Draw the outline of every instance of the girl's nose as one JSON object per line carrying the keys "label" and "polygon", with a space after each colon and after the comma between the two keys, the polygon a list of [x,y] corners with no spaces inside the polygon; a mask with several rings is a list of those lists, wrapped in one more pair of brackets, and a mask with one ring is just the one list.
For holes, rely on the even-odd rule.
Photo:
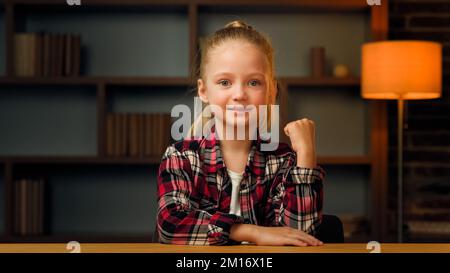
{"label": "girl's nose", "polygon": [[237,101],[244,100],[247,98],[247,93],[246,95],[245,87],[241,85],[237,85],[235,91],[234,93],[233,91],[233,100]]}

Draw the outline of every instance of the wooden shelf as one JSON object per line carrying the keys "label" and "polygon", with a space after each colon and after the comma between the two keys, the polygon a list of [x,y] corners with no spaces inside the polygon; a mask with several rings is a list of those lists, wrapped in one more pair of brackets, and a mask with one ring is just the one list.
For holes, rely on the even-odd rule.
{"label": "wooden shelf", "polygon": [[68,86],[96,85],[100,84],[122,86],[188,86],[190,81],[187,77],[59,77],[55,78],[31,77],[0,77],[0,85],[70,85]]}
{"label": "wooden shelf", "polygon": [[[0,85],[76,85],[96,85],[100,84],[122,86],[188,86],[192,84],[190,79],[187,77],[139,77],[133,76],[127,77],[125,76],[101,77],[81,76],[83,77],[59,77],[55,78],[31,77],[0,77]],[[279,81],[290,86],[324,86],[337,87],[341,86],[346,87],[358,87],[360,84],[360,78],[356,77],[340,78],[326,77],[322,78],[304,77],[280,77]]]}
{"label": "wooden shelf", "polygon": [[[0,157],[0,163],[9,162],[13,164],[83,164],[96,165],[94,164],[103,165],[136,165],[159,164],[161,160],[161,156],[147,157],[101,157],[65,156],[14,156],[10,157]],[[318,164],[331,165],[370,165],[372,161],[370,156],[318,156]]]}
{"label": "wooden shelf", "polygon": [[90,235],[85,235],[70,234],[66,235],[61,235],[21,236],[0,236],[0,243],[67,243],[71,241],[77,241],[81,243],[139,243],[152,242],[152,235]]}
{"label": "wooden shelf", "polygon": [[94,157],[62,156],[21,156],[19,157],[0,157],[0,162],[9,162],[13,164],[72,164],[107,165],[137,165],[160,164],[161,156],[147,157],[138,157],[134,158],[130,157],[127,158],[123,157]]}
{"label": "wooden shelf", "polygon": [[[348,11],[355,10],[365,10],[369,8],[366,1],[356,0],[284,0],[280,0],[275,2],[272,0],[248,0],[244,2],[241,0],[129,0],[125,1],[121,0],[90,0],[86,1],[82,1],[82,6],[154,6],[163,6],[182,5],[186,6],[190,5],[213,6],[275,6],[283,6],[307,8],[316,10],[344,10]],[[57,0],[4,0],[5,3],[10,3],[18,5],[31,5],[35,6],[40,5],[57,5],[62,6],[67,5],[65,1]]]}
{"label": "wooden shelf", "polygon": [[449,242],[450,240],[450,234],[446,233],[439,234],[433,233],[413,233],[409,234],[409,240],[412,242]]}
{"label": "wooden shelf", "polygon": [[328,165],[371,165],[373,159],[369,156],[318,156],[317,161],[319,164]]}
{"label": "wooden shelf", "polygon": [[325,86],[338,87],[336,86],[352,87],[352,86],[356,87],[360,86],[360,78],[358,77],[337,78],[331,77],[315,78],[317,77],[283,77],[279,79],[284,83],[289,86]]}
{"label": "wooden shelf", "polygon": [[[167,0],[169,1],[161,0],[131,0],[127,1],[117,0],[80,0],[81,2],[80,7],[87,6],[142,6],[167,6],[180,5],[187,6],[190,1],[188,0]],[[24,5],[29,6],[46,6],[50,5],[57,6],[65,6],[70,7],[65,1],[55,0],[4,0],[4,4]]]}

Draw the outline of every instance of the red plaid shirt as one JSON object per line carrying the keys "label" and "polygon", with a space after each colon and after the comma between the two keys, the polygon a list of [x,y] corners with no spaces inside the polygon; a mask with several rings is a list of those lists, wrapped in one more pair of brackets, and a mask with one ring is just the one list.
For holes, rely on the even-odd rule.
{"label": "red plaid shirt", "polygon": [[157,231],[161,243],[200,245],[218,245],[236,243],[229,238],[231,226],[236,223],[244,223],[265,226],[288,226],[314,235],[321,222],[322,212],[324,170],[319,166],[313,169],[296,166],[296,153],[287,145],[281,142],[275,151],[260,151],[261,139],[253,140],[240,189],[240,198],[241,216],[229,214],[232,185],[221,153],[220,144],[213,127],[212,134],[201,139],[179,141],[169,146],[163,156],[158,173],[158,196]]}

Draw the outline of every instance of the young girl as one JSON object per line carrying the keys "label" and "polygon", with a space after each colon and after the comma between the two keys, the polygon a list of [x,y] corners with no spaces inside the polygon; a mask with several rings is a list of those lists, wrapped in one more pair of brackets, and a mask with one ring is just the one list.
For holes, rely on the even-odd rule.
{"label": "young girl", "polygon": [[[246,139],[218,139],[217,130],[213,127],[210,134],[201,138],[187,138],[169,146],[163,156],[158,173],[158,195],[157,232],[161,243],[200,245],[214,245],[233,244],[246,241],[261,245],[293,245],[297,246],[322,245],[321,241],[313,237],[321,223],[324,170],[316,164],[314,123],[306,118],[286,124],[284,131],[290,139],[292,148],[280,142],[275,151],[264,151],[260,149],[263,142],[259,136],[256,140]],[[251,105],[274,105],[277,91],[275,82],[273,48],[266,37],[242,21],[233,21],[207,38],[202,48],[197,84],[199,97],[206,105],[215,105],[224,111],[228,110],[236,114],[236,119],[218,118],[214,115],[215,123],[234,126],[249,123],[248,115],[242,114],[240,107]]]}

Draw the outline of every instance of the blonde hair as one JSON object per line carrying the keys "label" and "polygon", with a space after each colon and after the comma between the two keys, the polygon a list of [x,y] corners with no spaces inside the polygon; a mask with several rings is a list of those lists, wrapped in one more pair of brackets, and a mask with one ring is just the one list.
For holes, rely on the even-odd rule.
{"label": "blonde hair", "polygon": [[[205,72],[205,66],[208,60],[209,52],[213,49],[221,45],[227,41],[234,40],[242,40],[258,47],[266,57],[268,66],[268,73],[267,77],[268,85],[268,89],[266,93],[266,104],[268,105],[267,126],[269,130],[271,127],[270,121],[271,117],[270,105],[276,104],[277,84],[275,77],[274,49],[268,37],[256,30],[245,22],[240,20],[236,20],[229,23],[211,35],[205,38],[200,44],[200,53],[197,59],[197,64],[192,74],[192,82],[196,84],[198,78],[204,78]],[[202,115],[196,117],[189,131],[189,136],[193,136],[195,129],[202,124],[204,125],[211,119]],[[202,114],[204,111],[203,106],[202,108]]]}

